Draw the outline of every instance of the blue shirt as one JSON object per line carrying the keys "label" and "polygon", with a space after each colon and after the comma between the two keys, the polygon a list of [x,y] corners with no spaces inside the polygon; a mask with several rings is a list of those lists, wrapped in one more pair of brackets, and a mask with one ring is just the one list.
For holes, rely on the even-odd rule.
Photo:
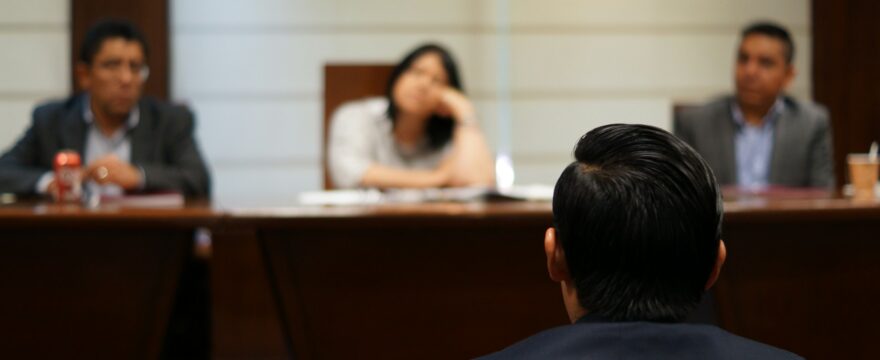
{"label": "blue shirt", "polygon": [[785,106],[781,98],[778,98],[769,111],[764,117],[761,125],[755,125],[747,123],[738,104],[734,101],[731,111],[737,128],[734,140],[737,175],[737,184],[741,187],[748,189],[759,189],[766,188],[769,184],[769,171],[774,142],[775,125],[778,119],[783,113]]}
{"label": "blue shirt", "polygon": [[[104,135],[95,124],[94,116],[90,104],[90,98],[87,93],[83,98],[84,104],[83,118],[89,127],[84,148],[84,165],[87,166],[97,160],[109,155],[114,155],[120,160],[127,163],[131,163],[131,141],[128,135],[128,131],[133,128],[139,123],[140,115],[138,106],[136,104],[131,110],[124,126],[117,129],[114,133],[109,136]],[[125,191],[117,185],[113,184],[100,185],[94,182],[86,182],[85,185],[91,193],[97,193],[105,195],[121,196]]]}

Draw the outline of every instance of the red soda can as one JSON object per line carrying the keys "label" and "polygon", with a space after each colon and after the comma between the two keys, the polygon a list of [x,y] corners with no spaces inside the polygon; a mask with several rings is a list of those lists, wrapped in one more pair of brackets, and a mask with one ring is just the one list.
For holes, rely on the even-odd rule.
{"label": "red soda can", "polygon": [[79,201],[82,195],[81,166],[81,158],[77,152],[70,150],[62,150],[56,154],[53,165],[55,178],[55,200],[61,202],[72,202]]}

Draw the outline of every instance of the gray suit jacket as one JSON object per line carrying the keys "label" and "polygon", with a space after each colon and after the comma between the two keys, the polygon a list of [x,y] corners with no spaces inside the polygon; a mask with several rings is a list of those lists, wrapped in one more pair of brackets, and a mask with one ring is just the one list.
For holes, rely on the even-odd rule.
{"label": "gray suit jacket", "polygon": [[[183,107],[169,105],[147,97],[139,100],[140,118],[137,126],[129,130],[131,142],[131,164],[142,167],[145,176],[144,191],[178,191],[189,197],[207,197],[210,193],[210,177],[193,135],[194,121],[192,113]],[[83,155],[88,126],[83,118],[83,101],[81,96],[75,96],[63,101],[44,104],[34,109],[32,125],[15,145],[0,157],[0,193],[9,192],[21,195],[33,195],[39,178],[52,168],[54,156],[59,150],[70,149]]]}
{"label": "gray suit jacket", "polygon": [[[833,188],[834,184],[829,116],[825,108],[817,104],[799,102],[789,97],[784,97],[785,109],[781,117],[777,120],[769,172],[769,184],[790,187],[810,187]],[[713,170],[719,183],[723,185],[737,185],[737,175],[734,139],[738,125],[734,122],[731,107],[735,100],[731,95],[711,102],[701,107],[685,110],[675,116],[674,123],[674,131],[677,136],[689,144],[703,156]]]}

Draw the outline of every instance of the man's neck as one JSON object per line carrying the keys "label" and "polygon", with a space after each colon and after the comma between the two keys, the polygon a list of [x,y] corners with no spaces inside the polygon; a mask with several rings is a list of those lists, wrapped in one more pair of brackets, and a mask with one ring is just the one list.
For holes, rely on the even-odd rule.
{"label": "man's neck", "polygon": [[749,125],[756,126],[760,126],[764,124],[765,119],[767,115],[770,111],[775,103],[775,101],[766,104],[754,105],[746,105],[741,103],[738,103],[743,116],[744,121]]}
{"label": "man's neck", "polygon": [[107,137],[111,136],[124,126],[127,116],[128,115],[120,115],[114,116],[107,113],[93,103],[90,104],[95,124],[100,132]]}
{"label": "man's neck", "polygon": [[571,322],[574,323],[588,313],[587,309],[580,305],[576,289],[568,280],[560,282],[562,290],[563,299],[567,314]]}

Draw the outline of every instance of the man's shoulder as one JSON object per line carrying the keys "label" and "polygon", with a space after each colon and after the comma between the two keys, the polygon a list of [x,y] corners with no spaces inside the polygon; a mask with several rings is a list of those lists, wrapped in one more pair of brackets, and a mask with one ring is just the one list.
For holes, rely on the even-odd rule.
{"label": "man's shoulder", "polygon": [[46,125],[56,123],[60,121],[67,116],[70,112],[75,111],[80,108],[77,104],[78,101],[81,101],[81,97],[76,95],[63,99],[55,99],[46,101],[39,104],[34,108],[33,115],[33,120],[36,125]]}
{"label": "man's shoulder", "polygon": [[620,358],[643,359],[736,359],[740,358],[761,359],[802,359],[795,354],[734,335],[714,326],[681,324],[664,324],[645,322],[624,322],[622,323],[594,323],[569,325],[544,331],[485,358],[489,360],[502,359],[578,359],[582,358],[601,359],[615,359]]}
{"label": "man's shoulder", "polygon": [[674,122],[673,127],[676,134],[683,137],[689,141],[695,141],[700,137],[718,134],[720,129],[726,126],[725,122],[732,121],[730,117],[732,96],[726,95],[714,99],[706,103],[694,106],[689,106],[678,109],[674,115]]}
{"label": "man's shoulder", "polygon": [[178,103],[173,103],[161,100],[149,96],[145,96],[138,100],[142,111],[146,110],[150,112],[163,115],[163,117],[170,117],[174,118],[179,117],[191,117],[192,115],[191,111],[188,106]]}
{"label": "man's shoulder", "polygon": [[676,116],[677,117],[687,121],[707,121],[715,119],[721,119],[718,114],[729,112],[732,97],[729,95],[718,97],[705,103],[694,106],[687,106],[680,110]]}
{"label": "man's shoulder", "polygon": [[148,126],[163,129],[182,129],[191,127],[195,121],[195,117],[187,105],[172,103],[156,99],[148,96],[143,96],[139,101],[139,106],[141,113],[140,121],[146,122]]}
{"label": "man's shoulder", "polygon": [[806,121],[812,123],[828,123],[829,119],[829,114],[827,108],[820,104],[811,101],[803,100],[799,100],[789,97],[785,97],[784,99],[786,111],[790,113],[792,118],[802,121]]}

